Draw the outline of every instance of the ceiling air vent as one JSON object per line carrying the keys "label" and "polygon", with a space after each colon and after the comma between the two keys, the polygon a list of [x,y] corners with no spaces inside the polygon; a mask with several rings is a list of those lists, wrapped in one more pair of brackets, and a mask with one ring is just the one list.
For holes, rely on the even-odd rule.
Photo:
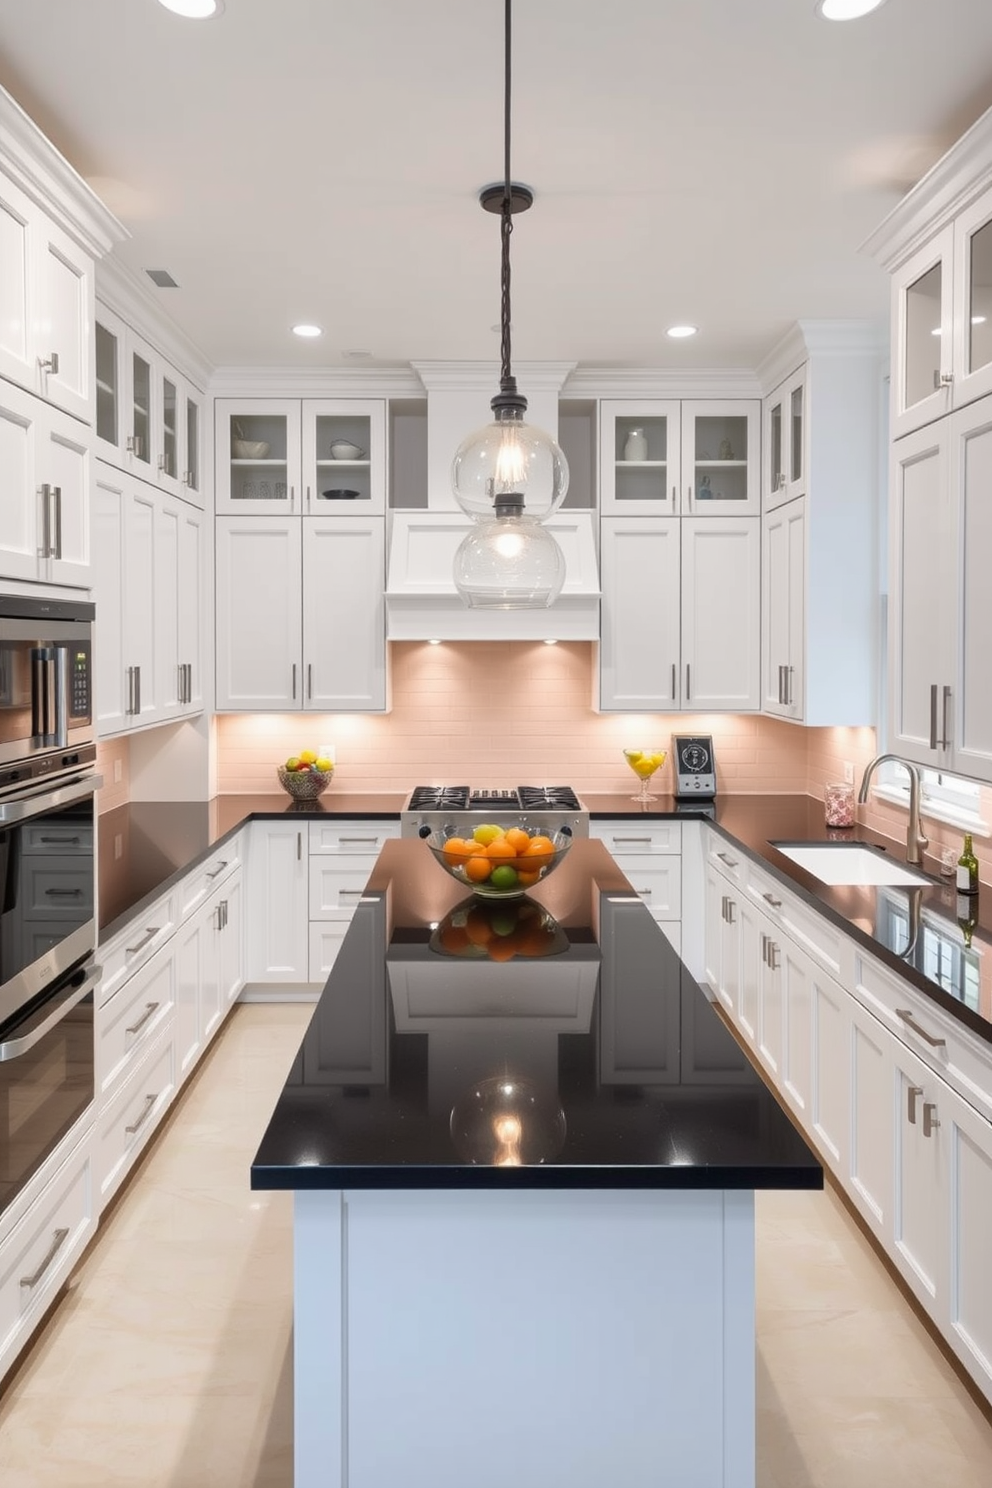
{"label": "ceiling air vent", "polygon": [[177,283],[168,271],[161,269],[148,269],[146,272],[155,285],[160,288],[174,288],[179,287]]}

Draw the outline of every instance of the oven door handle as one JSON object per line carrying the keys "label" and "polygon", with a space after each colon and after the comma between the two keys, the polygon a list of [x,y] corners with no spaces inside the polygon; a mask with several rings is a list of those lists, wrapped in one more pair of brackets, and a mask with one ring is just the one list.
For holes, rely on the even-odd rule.
{"label": "oven door handle", "polygon": [[4,825],[33,817],[92,795],[103,785],[103,777],[99,775],[87,775],[79,779],[54,788],[49,787],[31,794],[27,794],[0,804],[0,825]]}
{"label": "oven door handle", "polygon": [[7,1062],[22,1056],[35,1046],[74,1008],[98,986],[103,973],[102,965],[93,965],[80,983],[70,986],[52,1009],[23,1037],[10,1039],[0,1044],[0,1063]]}

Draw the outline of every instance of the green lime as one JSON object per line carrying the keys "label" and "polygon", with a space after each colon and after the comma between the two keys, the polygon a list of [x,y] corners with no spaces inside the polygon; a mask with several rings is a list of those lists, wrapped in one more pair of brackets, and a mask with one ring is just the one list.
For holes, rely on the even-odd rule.
{"label": "green lime", "polygon": [[[501,937],[509,936],[515,931],[517,922],[516,918],[511,909],[506,912],[494,912],[491,917],[490,924],[494,933]],[[506,884],[496,886],[508,887]],[[510,874],[515,870],[509,869]],[[500,872],[499,868],[495,872]]]}
{"label": "green lime", "polygon": [[501,865],[493,869],[490,878],[491,886],[501,890],[508,890],[514,888],[518,885],[518,875],[515,869],[507,865]]}

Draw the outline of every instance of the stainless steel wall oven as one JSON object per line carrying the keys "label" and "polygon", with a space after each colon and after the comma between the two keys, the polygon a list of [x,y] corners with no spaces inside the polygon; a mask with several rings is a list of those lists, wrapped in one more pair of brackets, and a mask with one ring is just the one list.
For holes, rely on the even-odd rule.
{"label": "stainless steel wall oven", "polygon": [[102,782],[95,772],[96,749],[92,723],[92,604],[0,597],[0,1213],[9,1205],[94,1099],[94,993],[100,976],[95,960],[95,792]]}

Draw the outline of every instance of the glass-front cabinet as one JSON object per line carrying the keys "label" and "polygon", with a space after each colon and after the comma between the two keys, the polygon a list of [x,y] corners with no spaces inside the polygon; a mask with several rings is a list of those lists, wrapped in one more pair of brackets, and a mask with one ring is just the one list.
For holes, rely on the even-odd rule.
{"label": "glass-front cabinet", "polygon": [[681,513],[697,517],[757,514],[760,510],[760,404],[758,400],[721,400],[684,401],[681,406],[682,498]]}
{"label": "glass-front cabinet", "polygon": [[960,215],[955,224],[955,251],[953,293],[953,324],[958,334],[952,345],[952,401],[956,407],[992,392],[992,190],[984,194]]}
{"label": "glass-front cabinet", "polygon": [[678,401],[634,400],[628,401],[603,399],[600,404],[600,505],[603,515],[678,515],[681,480],[681,440],[680,405]]}
{"label": "glass-front cabinet", "polygon": [[258,515],[352,515],[385,510],[385,400],[218,400],[216,404],[217,511],[235,514],[251,511]]}
{"label": "glass-front cabinet", "polygon": [[764,449],[762,487],[762,511],[771,510],[806,493],[806,369],[804,364],[772,392],[764,401]]}

